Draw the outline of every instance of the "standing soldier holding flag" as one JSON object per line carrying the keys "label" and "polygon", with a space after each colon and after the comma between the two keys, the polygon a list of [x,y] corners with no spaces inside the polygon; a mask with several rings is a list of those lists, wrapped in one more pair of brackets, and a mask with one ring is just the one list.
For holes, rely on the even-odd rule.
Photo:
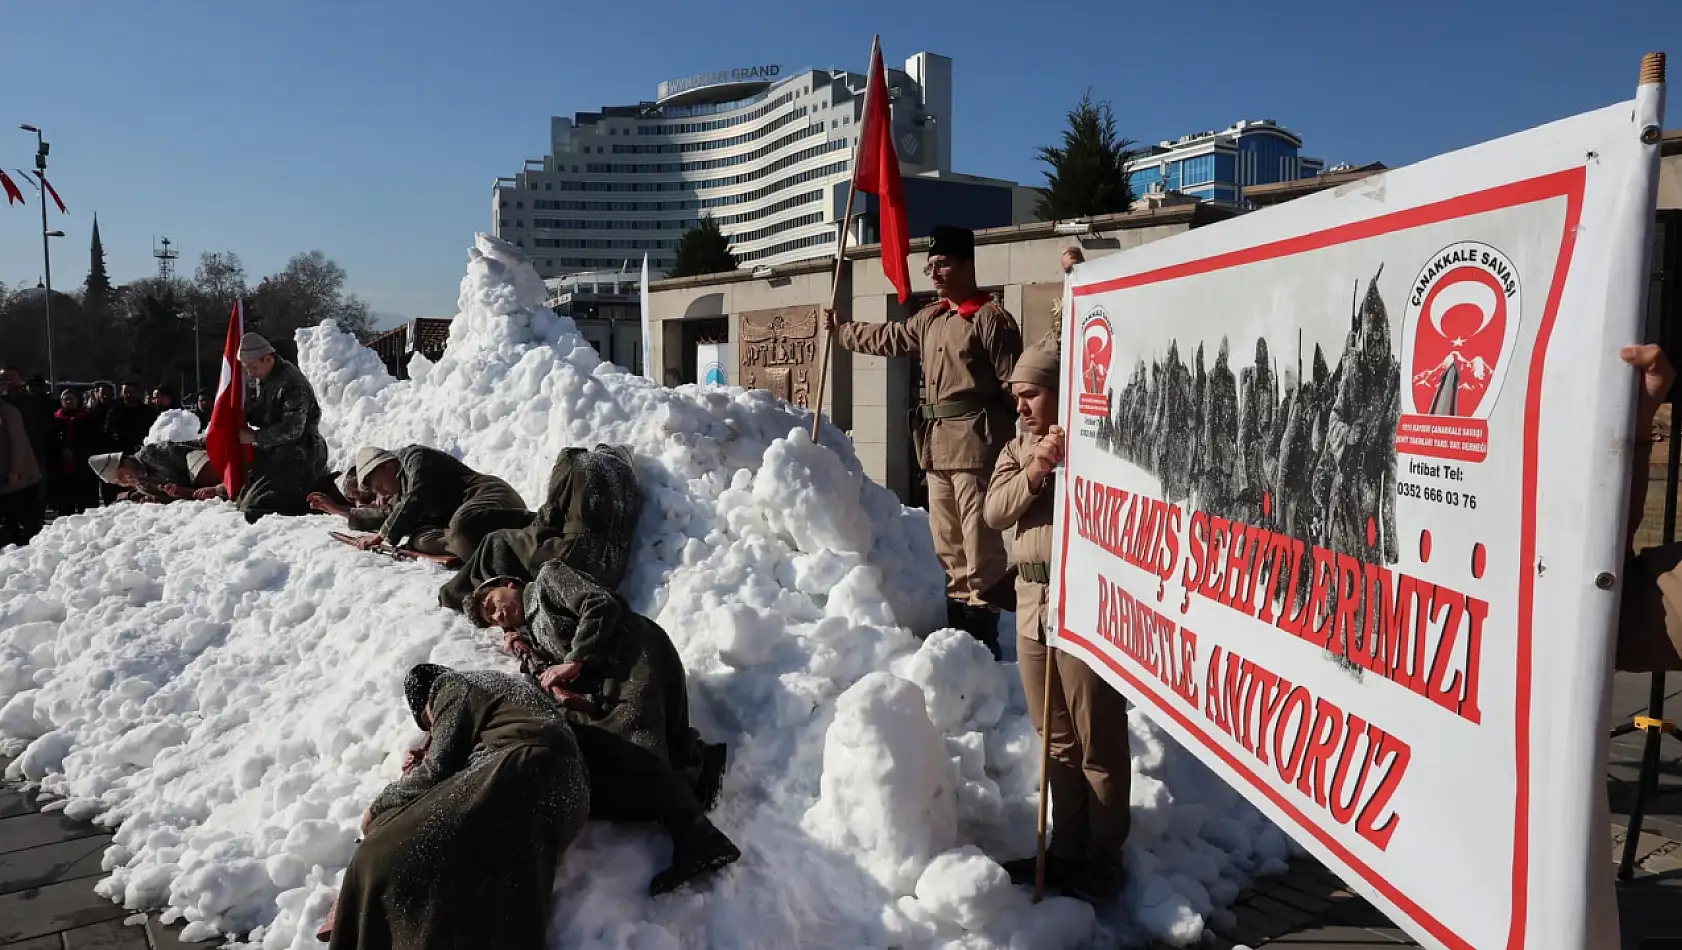
{"label": "standing soldier holding flag", "polygon": [[1003,446],[1015,435],[1014,413],[1005,383],[1023,350],[1020,330],[1014,318],[977,285],[974,270],[974,234],[966,229],[938,226],[933,229],[926,271],[942,297],[902,323],[838,323],[833,310],[826,313],[826,326],[843,349],[878,356],[918,356],[921,360],[927,402],[913,410],[910,421],[918,462],[927,474],[929,518],[936,551],[948,575],[948,623],[976,637],[1000,658],[998,614],[981,596],[1007,573],[1007,561],[1000,533],[986,526],[982,515],[993,466]]}
{"label": "standing soldier holding flag", "polygon": [[[982,596],[1006,577],[1007,565],[1001,535],[984,524],[982,513],[988,481],[1002,446],[1014,436],[1014,413],[1005,383],[1022,351],[1020,330],[1012,316],[975,285],[974,234],[956,227],[934,227],[926,271],[942,298],[903,323],[863,324],[839,322],[835,311],[856,191],[879,196],[882,268],[903,303],[909,295],[909,233],[898,159],[895,152],[886,79],[878,40],[874,42],[846,215],[838,245],[831,304],[824,317],[828,340],[850,351],[880,356],[920,356],[928,402],[914,410],[911,425],[919,463],[927,474],[930,522],[936,551],[948,576],[948,624],[972,634],[1000,658],[998,613]],[[818,439],[828,364],[826,347],[815,406],[813,440]]]}

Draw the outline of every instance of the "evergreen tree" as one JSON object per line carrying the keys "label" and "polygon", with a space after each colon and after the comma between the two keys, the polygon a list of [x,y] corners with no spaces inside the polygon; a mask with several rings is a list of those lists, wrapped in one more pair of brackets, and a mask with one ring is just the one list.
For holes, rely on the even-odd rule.
{"label": "evergreen tree", "polygon": [[110,315],[115,299],[115,295],[107,274],[105,258],[96,214],[93,221],[90,248],[90,267],[84,288],[83,309],[91,318],[100,319]]}
{"label": "evergreen tree", "polygon": [[698,226],[685,232],[677,248],[674,265],[668,276],[675,278],[732,271],[739,266],[730,249],[729,241],[710,214],[702,214]]}
{"label": "evergreen tree", "polygon": [[1040,192],[1035,214],[1042,220],[1075,219],[1129,210],[1133,198],[1125,165],[1137,154],[1130,147],[1134,142],[1117,137],[1115,118],[1108,102],[1093,102],[1090,90],[1067,116],[1068,128],[1064,131],[1062,147],[1043,147],[1038,150],[1038,158],[1051,167],[1045,173],[1047,184]]}

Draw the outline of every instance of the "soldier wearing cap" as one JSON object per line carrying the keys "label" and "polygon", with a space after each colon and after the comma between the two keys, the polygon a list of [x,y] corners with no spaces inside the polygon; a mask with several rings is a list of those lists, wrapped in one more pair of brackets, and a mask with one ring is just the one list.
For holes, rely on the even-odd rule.
{"label": "soldier wearing cap", "polygon": [[[1130,825],[1131,760],[1125,700],[1089,666],[1045,643],[1055,498],[1055,469],[1063,461],[1064,433],[1056,423],[1060,347],[1053,331],[1027,350],[1009,378],[1024,430],[1000,453],[984,508],[988,525],[1011,533],[1017,572],[1015,587],[1019,671],[1032,722],[1048,746],[1047,783],[1056,827],[1047,854],[1047,880],[1064,893],[1100,904],[1115,896],[1120,886],[1120,862]],[[1033,879],[1033,857],[1005,863],[1006,870],[1019,880]]]}
{"label": "soldier wearing cap", "polygon": [[250,523],[267,514],[306,514],[309,510],[306,498],[327,475],[327,447],[319,432],[321,412],[311,385],[298,368],[278,355],[270,342],[256,332],[243,335],[237,355],[246,373],[255,381],[255,389],[245,411],[248,428],[240,433],[241,442],[255,447],[255,457],[237,503]]}
{"label": "soldier wearing cap", "polygon": [[494,530],[526,528],[536,516],[526,509],[522,497],[504,479],[475,471],[451,455],[424,445],[408,445],[391,452],[370,445],[360,449],[355,460],[358,486],[364,494],[372,494],[389,512],[374,534],[358,540],[357,546],[367,549],[380,544],[403,545],[428,555],[450,555],[465,560],[473,555],[483,538]]}
{"label": "soldier wearing cap", "polygon": [[215,497],[220,478],[211,466],[202,442],[147,443],[134,453],[107,453],[90,457],[89,465],[102,482],[126,489],[116,499],[141,502],[166,502],[173,499],[195,498],[201,500]]}
{"label": "soldier wearing cap", "polygon": [[837,345],[854,352],[886,357],[917,356],[921,361],[927,402],[913,410],[910,421],[919,464],[927,474],[930,524],[936,551],[948,575],[948,623],[971,633],[999,657],[998,614],[981,596],[1005,576],[1007,565],[1001,535],[986,525],[981,514],[995,461],[1003,445],[1015,435],[1015,415],[1005,383],[1022,352],[1021,332],[1014,318],[975,283],[973,232],[943,225],[932,229],[926,270],[941,298],[901,323],[838,323],[833,311],[825,317]]}

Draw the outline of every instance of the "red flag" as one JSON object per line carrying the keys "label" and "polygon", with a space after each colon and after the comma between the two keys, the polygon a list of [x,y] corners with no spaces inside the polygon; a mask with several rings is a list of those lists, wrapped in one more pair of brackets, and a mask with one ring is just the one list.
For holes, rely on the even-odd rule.
{"label": "red flag", "polygon": [[9,205],[13,203],[26,203],[23,195],[11,178],[5,174],[3,170],[0,170],[0,188],[3,188]]}
{"label": "red flag", "polygon": [[244,334],[242,302],[236,300],[228,327],[222,363],[220,382],[205,436],[206,449],[213,469],[222,473],[222,482],[230,498],[237,497],[245,482],[246,468],[253,456],[253,450],[239,441],[240,434],[246,427],[243,403],[245,390],[243,370],[237,355],[240,342]]}
{"label": "red flag", "polygon": [[907,259],[909,252],[909,238],[905,203],[896,148],[893,140],[888,92],[879,43],[873,44],[868,88],[862,121],[863,128],[855,173],[855,184],[858,191],[877,195],[879,199],[879,227],[884,274],[895,287],[902,303],[908,298],[910,287],[910,277]]}
{"label": "red flag", "polygon": [[38,178],[56,204],[61,214],[67,213],[66,205],[51,184],[39,171],[34,173],[36,178]]}

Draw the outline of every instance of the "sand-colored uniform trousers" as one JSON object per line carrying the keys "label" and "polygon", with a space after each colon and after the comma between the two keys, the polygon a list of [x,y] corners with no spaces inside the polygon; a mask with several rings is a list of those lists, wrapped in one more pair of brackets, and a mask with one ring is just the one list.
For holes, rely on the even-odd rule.
{"label": "sand-colored uniform trousers", "polygon": [[927,473],[928,503],[931,532],[937,556],[947,574],[947,598],[972,605],[983,605],[980,594],[1004,576],[1009,566],[1001,534],[985,525],[983,511],[991,474],[986,470],[932,471]]}
{"label": "sand-colored uniform trousers", "polygon": [[926,403],[911,410],[909,422],[920,467],[927,473],[931,532],[938,555],[948,575],[948,598],[982,607],[981,594],[1003,577],[1008,565],[1001,536],[982,521],[982,508],[994,463],[1003,445],[1015,435],[1015,414],[1005,383],[1022,352],[1021,330],[1012,316],[983,292],[960,304],[938,299],[902,323],[842,323],[835,331],[835,343],[846,350],[882,357],[918,356],[922,365]]}
{"label": "sand-colored uniform trousers", "polygon": [[[1044,640],[1055,495],[1055,479],[1045,478],[1036,492],[1026,472],[1041,437],[1025,432],[1006,445],[999,455],[984,510],[988,524],[1010,533],[1017,566],[1017,648],[1019,668],[1033,724],[1051,750],[1047,782],[1052,799],[1055,832],[1048,852],[1064,861],[1079,863],[1091,858],[1117,863],[1130,828],[1131,761],[1125,701],[1105,680],[1071,655],[1046,648]],[[1046,666],[1054,652],[1057,659],[1049,723],[1043,722]]]}

